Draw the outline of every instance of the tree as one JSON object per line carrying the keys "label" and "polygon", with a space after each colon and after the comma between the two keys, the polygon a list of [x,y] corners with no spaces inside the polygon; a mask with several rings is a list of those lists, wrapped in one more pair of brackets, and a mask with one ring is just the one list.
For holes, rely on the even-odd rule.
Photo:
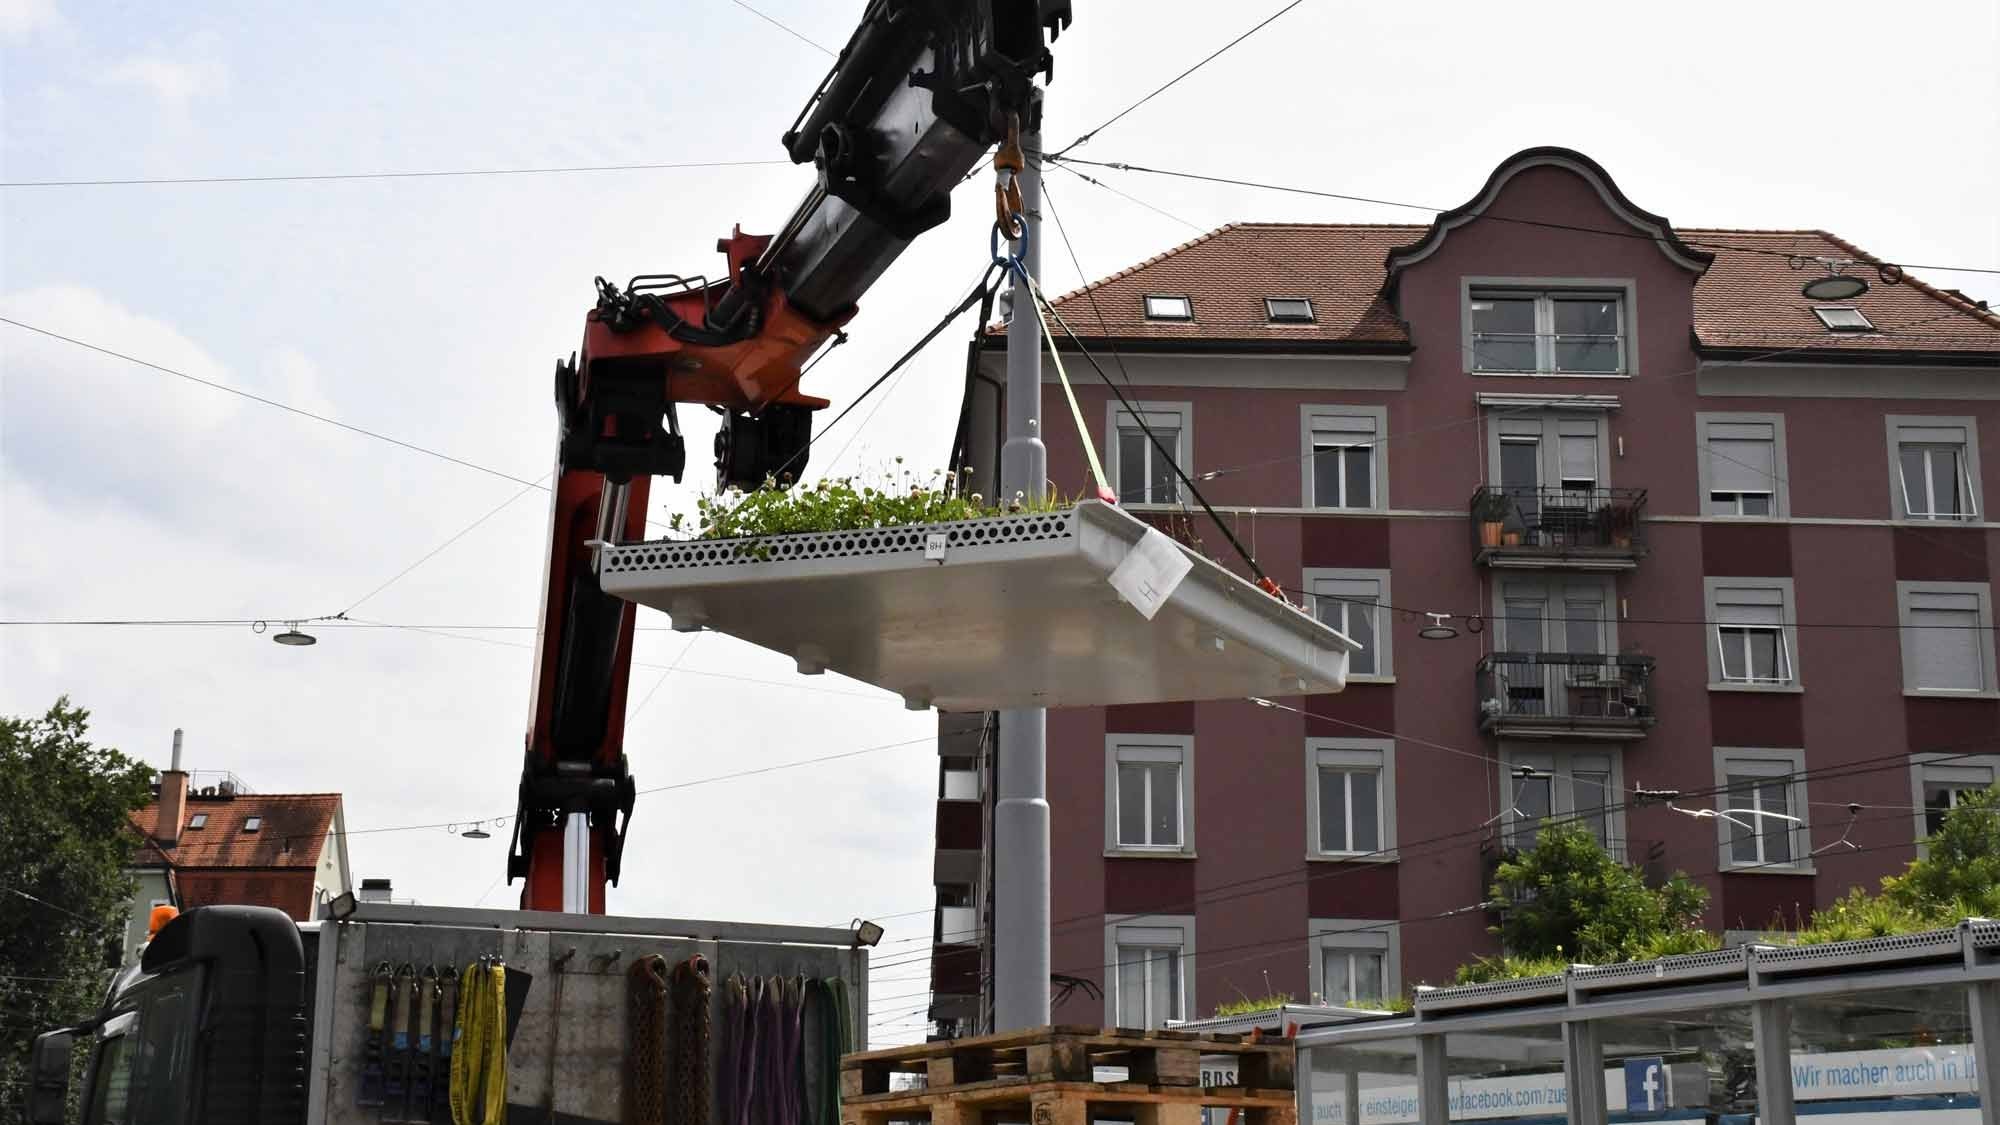
{"label": "tree", "polygon": [[0,1105],[18,1105],[25,1092],[27,1055],[35,1034],[86,1018],[102,999],[106,945],[120,937],[133,888],[127,869],[136,840],[127,816],[150,800],[151,769],[116,750],[87,741],[89,714],[63,697],[39,718],[0,717]]}
{"label": "tree", "polygon": [[1499,864],[1491,900],[1504,905],[1501,923],[1493,928],[1506,952],[1501,958],[1482,958],[1458,970],[1461,983],[1555,971],[1572,962],[1600,964],[1716,948],[1716,938],[1699,928],[1708,893],[1678,871],[1660,888],[1649,887],[1638,867],[1619,862],[1601,846],[1586,825],[1572,822],[1544,824],[1534,845]]}
{"label": "tree", "polygon": [[1930,837],[1926,854],[1908,865],[1904,873],[1884,880],[1884,897],[1911,910],[1952,915],[1950,922],[1969,915],[2000,917],[2000,785],[1962,795],[1958,805],[1947,813],[1938,832]]}

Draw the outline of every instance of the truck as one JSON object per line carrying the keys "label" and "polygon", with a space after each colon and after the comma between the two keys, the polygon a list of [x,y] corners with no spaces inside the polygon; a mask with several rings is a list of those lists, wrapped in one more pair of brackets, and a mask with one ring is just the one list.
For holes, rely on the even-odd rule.
{"label": "truck", "polygon": [[[664,1014],[708,1028],[708,1049],[673,1059],[703,1057],[708,1122],[669,1116],[678,1125],[722,1125],[733,1095],[749,1096],[729,1067],[741,1061],[729,1040],[731,980],[809,982],[848,999],[835,1014],[845,1035],[827,1036],[809,1010],[797,1047],[802,1098],[813,1098],[838,1081],[838,1067],[813,1069],[810,1059],[866,1047],[868,938],[881,934],[872,924],[827,928],[358,902],[344,895],[316,922],[296,923],[282,911],[245,905],[190,909],[160,929],[137,963],[118,974],[99,1013],[76,1026],[42,1033],[34,1043],[26,1119],[33,1125],[62,1125],[68,1118],[74,1065],[83,1071],[76,1098],[84,1125],[375,1125],[379,1122],[487,1122],[472,1105],[454,1119],[449,1095],[453,1018],[441,981],[487,966],[504,965],[505,1003],[492,1032],[503,1037],[505,1119],[513,1125],[617,1123],[636,1119],[634,1101],[687,1079],[665,1081],[669,1052],[651,1013],[638,1010],[656,967],[705,966],[706,985],[666,993]],[[809,1111],[801,1125],[821,1125]]]}

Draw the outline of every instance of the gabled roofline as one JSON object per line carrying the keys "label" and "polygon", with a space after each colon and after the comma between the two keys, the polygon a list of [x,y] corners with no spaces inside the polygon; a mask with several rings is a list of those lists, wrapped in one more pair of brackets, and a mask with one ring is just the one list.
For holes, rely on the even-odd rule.
{"label": "gabled roofline", "polygon": [[1715,254],[1689,246],[1676,234],[1667,218],[1643,210],[1626,197],[1603,167],[1580,152],[1555,145],[1525,149],[1502,161],[1479,192],[1462,206],[1440,213],[1424,236],[1414,243],[1390,250],[1385,257],[1387,276],[1385,291],[1394,294],[1401,270],[1424,260],[1441,246],[1449,232],[1482,216],[1511,178],[1531,168],[1552,166],[1567,169],[1591,183],[1606,206],[1624,222],[1649,235],[1670,261],[1700,276],[1713,263]]}

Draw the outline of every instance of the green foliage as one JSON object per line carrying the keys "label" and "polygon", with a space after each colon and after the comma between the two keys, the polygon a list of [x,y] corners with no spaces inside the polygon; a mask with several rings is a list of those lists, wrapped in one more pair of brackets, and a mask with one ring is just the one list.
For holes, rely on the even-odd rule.
{"label": "green foliage", "polygon": [[1453,977],[1453,983],[1459,985],[1476,984],[1558,974],[1571,964],[1570,959],[1560,956],[1517,956],[1503,955],[1480,956],[1473,961],[1459,966]]}
{"label": "green foliage", "polygon": [[1909,910],[1954,913],[1958,919],[1970,915],[2000,918],[2000,785],[1962,796],[1960,803],[1946,815],[1939,831],[1929,838],[1927,854],[1909,864],[1904,873],[1884,880],[1884,897]]}
{"label": "green foliage", "polygon": [[1661,949],[1683,952],[1716,947],[1716,940],[1698,927],[1707,899],[1706,891],[1678,871],[1662,888],[1648,887],[1639,868],[1613,859],[1582,822],[1545,824],[1534,846],[1500,863],[1491,893],[1495,901],[1509,904],[1496,929],[1509,956],[1497,961],[1606,963],[1660,955]]}
{"label": "green foliage", "polygon": [[1413,1009],[1413,1000],[1407,995],[1398,995],[1378,1000],[1350,1000],[1337,1005],[1344,1008],[1401,1013],[1410,1013]]}
{"label": "green foliage", "polygon": [[[753,538],[830,531],[881,528],[955,521],[1010,514],[1058,510],[1073,506],[1075,501],[1054,495],[1040,502],[1019,493],[1003,503],[989,504],[981,494],[964,488],[953,474],[936,472],[923,480],[905,469],[887,480],[867,481],[853,477],[824,479],[810,486],[782,487],[771,481],[747,494],[733,489],[719,497],[700,497],[694,534],[701,539]],[[682,530],[683,520],[677,514],[671,522],[676,531]]]}
{"label": "green foliage", "polygon": [[1215,1017],[1229,1017],[1270,1010],[1295,1002],[1295,998],[1288,993],[1275,993],[1261,998],[1252,998],[1246,997],[1218,1005],[1214,1013]]}
{"label": "green foliage", "polygon": [[150,799],[151,770],[119,752],[87,741],[88,713],[63,697],[39,718],[0,717],[0,874],[0,1035],[0,1091],[24,1080],[28,1050],[35,1034],[87,1018],[101,1000],[107,944],[121,938],[133,885],[125,873],[136,840],[126,817]]}

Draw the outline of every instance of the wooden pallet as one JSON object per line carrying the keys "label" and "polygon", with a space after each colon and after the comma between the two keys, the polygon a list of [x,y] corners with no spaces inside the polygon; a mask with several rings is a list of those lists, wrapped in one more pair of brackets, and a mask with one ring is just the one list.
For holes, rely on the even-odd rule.
{"label": "wooden pallet", "polygon": [[[988,1116],[1027,1119],[1034,1125],[1089,1125],[1100,1117],[1131,1118],[1136,1125],[1199,1125],[1203,1106],[1241,1110],[1242,1125],[1296,1125],[1293,1045],[1287,1040],[1248,1041],[1240,1035],[1203,1036],[1184,1032],[1057,1026],[1018,1032],[847,1055],[842,1064],[843,1125],[885,1125],[893,1121],[927,1120],[933,1125],[982,1125]],[[1203,1087],[1201,1063],[1204,1056],[1229,1056],[1237,1065],[1238,1085]],[[1127,1081],[1105,1083],[1092,1081],[1099,1066],[1126,1069]],[[892,1075],[922,1075],[920,1088],[892,1091]]]}

